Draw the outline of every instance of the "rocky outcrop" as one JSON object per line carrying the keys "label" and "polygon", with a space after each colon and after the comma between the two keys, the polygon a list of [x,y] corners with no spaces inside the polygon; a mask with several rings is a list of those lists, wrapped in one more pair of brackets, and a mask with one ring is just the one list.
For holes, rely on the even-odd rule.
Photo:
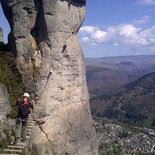
{"label": "rocky outcrop", "polygon": [[[85,76],[85,66],[83,56],[76,35],[85,17],[85,8],[86,0],[29,0],[25,1],[19,0],[13,0],[11,1],[7,0],[2,2],[1,0],[4,12],[10,24],[11,30],[9,37],[9,43],[17,58],[17,64],[19,72],[21,73],[26,90],[32,93],[38,101],[36,108],[36,110],[41,118],[45,120],[45,124],[36,127],[36,128],[32,144],[33,150],[38,155],[98,155],[96,134],[95,129],[92,124],[92,120],[89,105],[89,100]],[[29,152],[30,155],[33,152]]]}
{"label": "rocky outcrop", "polygon": [[1,27],[0,28],[0,46],[3,42],[3,31]]}
{"label": "rocky outcrop", "polygon": [[8,98],[9,98],[8,94],[7,89],[1,82],[0,84],[0,116],[5,116],[11,109],[11,108]]}
{"label": "rocky outcrop", "polygon": [[0,151],[2,146],[3,146],[2,142],[8,143],[7,142],[9,138],[10,140],[11,133],[15,123],[11,119],[7,119],[6,115],[11,109],[11,108],[8,98],[9,98],[8,94],[7,89],[1,82],[0,85],[0,125],[1,123],[0,128]]}

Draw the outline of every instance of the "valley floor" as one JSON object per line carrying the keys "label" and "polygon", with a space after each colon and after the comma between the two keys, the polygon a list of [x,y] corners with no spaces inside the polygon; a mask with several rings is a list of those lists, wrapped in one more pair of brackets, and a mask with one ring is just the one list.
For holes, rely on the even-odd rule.
{"label": "valley floor", "polygon": [[104,119],[94,118],[96,123],[96,128],[99,144],[99,149],[100,155],[146,155],[151,155],[155,154],[155,131],[151,129],[146,128],[142,128],[115,122],[110,120]]}

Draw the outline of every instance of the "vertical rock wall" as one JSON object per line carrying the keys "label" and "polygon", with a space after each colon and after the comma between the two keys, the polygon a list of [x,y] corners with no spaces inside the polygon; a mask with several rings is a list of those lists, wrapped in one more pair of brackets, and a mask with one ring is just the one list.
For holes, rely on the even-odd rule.
{"label": "vertical rock wall", "polygon": [[[0,81],[0,144],[3,144],[6,139],[7,141],[7,137],[11,136],[11,133],[14,126],[14,121],[11,121],[13,120],[7,118],[6,116],[11,109],[11,107],[9,101],[9,96],[7,90],[7,89]],[[3,145],[0,145],[0,150],[2,146]]]}
{"label": "vertical rock wall", "polygon": [[3,31],[1,27],[0,28],[0,44],[4,43],[3,42]]}
{"label": "vertical rock wall", "polygon": [[[86,82],[85,67],[83,55],[77,39],[76,35],[85,17],[85,8],[86,0],[11,0],[13,1],[5,0],[1,0],[4,12],[10,24],[11,30],[9,37],[9,43],[17,58],[18,69],[23,77],[23,82],[27,91],[33,93],[38,100],[38,104],[36,108],[39,115],[45,120],[45,124],[36,127],[32,143],[33,151],[39,155],[98,155],[96,134],[95,129],[92,125],[92,120],[89,105],[89,100]],[[32,154],[31,150],[28,154]]]}
{"label": "vertical rock wall", "polygon": [[2,117],[6,115],[11,109],[10,103],[9,102],[9,98],[7,90],[7,89],[0,81],[0,117]]}

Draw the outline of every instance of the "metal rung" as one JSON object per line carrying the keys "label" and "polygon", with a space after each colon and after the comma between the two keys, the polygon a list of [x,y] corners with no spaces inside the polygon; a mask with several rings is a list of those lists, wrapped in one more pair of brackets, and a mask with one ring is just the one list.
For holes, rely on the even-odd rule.
{"label": "metal rung", "polygon": [[34,123],[34,121],[28,121],[25,123]]}
{"label": "metal rung", "polygon": [[22,143],[21,145],[21,143],[17,143],[16,145],[21,146],[26,146],[27,144],[26,143]]}
{"label": "metal rung", "polygon": [[27,139],[32,138],[30,136],[26,136]]}
{"label": "metal rung", "polygon": [[28,131],[32,131],[32,129],[25,129]]}
{"label": "metal rung", "polygon": [[7,148],[13,148],[20,149],[24,149],[24,146],[14,145],[8,145]]}
{"label": "metal rung", "polygon": [[33,127],[27,127],[27,129],[33,130]]}
{"label": "metal rung", "polygon": [[32,120],[34,118],[32,117],[30,118],[28,118],[28,120]]}
{"label": "metal rung", "polygon": [[29,125],[28,124],[27,128],[33,128],[35,126]]}
{"label": "metal rung", "polygon": [[4,149],[4,152],[11,152],[15,153],[13,152],[21,153],[22,151],[23,150],[18,150],[8,149]]}
{"label": "metal rung", "polygon": [[29,131],[34,129],[30,127],[30,128],[25,129],[28,130],[29,130]]}
{"label": "metal rung", "polygon": [[27,118],[32,118],[33,116],[32,115]]}
{"label": "metal rung", "polygon": [[24,149],[24,146],[20,145],[22,146],[19,145],[15,145],[17,146],[7,146],[7,149],[15,149],[16,151],[16,149],[20,150]]}
{"label": "metal rung", "polygon": [[35,124],[33,123],[27,123],[27,126],[31,126]]}
{"label": "metal rung", "polygon": [[0,155],[20,155],[18,154],[12,154],[8,153],[10,154],[6,153],[0,153]]}
{"label": "metal rung", "polygon": [[27,122],[35,122],[32,120],[27,120]]}
{"label": "metal rung", "polygon": [[32,125],[28,124],[26,125],[29,126],[34,126],[36,124],[30,124]]}
{"label": "metal rung", "polygon": [[27,124],[27,128],[29,126],[33,127],[35,125],[33,124],[29,125],[31,124]]}
{"label": "metal rung", "polygon": [[33,118],[30,118],[26,121],[30,120],[33,120]]}
{"label": "metal rung", "polygon": [[15,145],[22,146],[26,146],[28,144],[26,143],[25,143],[21,142],[23,143],[18,143]]}

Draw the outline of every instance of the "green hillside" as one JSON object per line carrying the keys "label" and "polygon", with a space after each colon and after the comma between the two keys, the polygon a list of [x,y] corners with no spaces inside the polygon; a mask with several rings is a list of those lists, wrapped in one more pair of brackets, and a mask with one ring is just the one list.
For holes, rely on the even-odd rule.
{"label": "green hillside", "polygon": [[125,90],[118,95],[119,94],[112,94],[114,95],[110,97],[113,98],[112,104],[113,105],[109,107],[103,112],[99,112],[98,115],[104,117],[106,117],[111,119],[115,119],[121,122],[126,123],[132,124],[140,126],[155,127],[155,73],[150,73],[129,84],[125,86]]}
{"label": "green hillside", "polygon": [[106,95],[122,87],[126,84],[130,83],[146,74],[153,72],[155,72],[155,57],[154,55],[150,56],[144,55],[146,56],[131,56],[117,57],[97,58],[86,58],[87,76],[87,81],[90,94],[94,96],[95,95],[106,94]]}

